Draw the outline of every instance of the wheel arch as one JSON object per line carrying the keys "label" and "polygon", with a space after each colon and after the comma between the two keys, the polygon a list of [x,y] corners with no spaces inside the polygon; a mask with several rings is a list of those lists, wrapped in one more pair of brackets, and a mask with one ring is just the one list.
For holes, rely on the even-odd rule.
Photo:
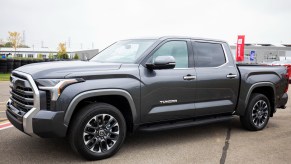
{"label": "wheel arch", "polygon": [[276,97],[275,99],[276,92],[274,84],[270,82],[259,82],[261,83],[256,83],[251,86],[247,94],[247,96],[245,102],[245,106],[246,108],[250,100],[251,94],[255,93],[259,93],[264,95],[269,99],[271,107],[271,114],[270,116],[272,117],[275,111]]}
{"label": "wheel arch", "polygon": [[[85,100],[91,99],[95,99],[98,100],[98,98],[110,97],[119,96],[123,98],[126,100],[130,109],[128,111],[131,116],[131,120],[133,125],[137,120],[137,114],[135,105],[132,97],[127,91],[119,89],[105,89],[103,90],[94,90],[83,92],[77,95],[70,103],[70,104],[67,109],[64,118],[64,122],[65,126],[69,127],[70,122],[74,114],[74,113],[78,112],[78,108],[77,110],[78,105],[84,101]],[[115,103],[106,102],[108,103],[118,108]],[[124,114],[122,111],[121,112]],[[126,122],[128,121],[127,119]]]}

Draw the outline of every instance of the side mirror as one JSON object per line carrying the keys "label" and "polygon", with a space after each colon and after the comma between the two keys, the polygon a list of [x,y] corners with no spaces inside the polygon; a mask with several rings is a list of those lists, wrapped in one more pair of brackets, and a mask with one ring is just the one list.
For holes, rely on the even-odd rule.
{"label": "side mirror", "polygon": [[147,68],[152,69],[171,69],[175,68],[176,63],[175,62],[175,58],[172,56],[159,56],[154,59],[153,63],[148,63],[146,64]]}

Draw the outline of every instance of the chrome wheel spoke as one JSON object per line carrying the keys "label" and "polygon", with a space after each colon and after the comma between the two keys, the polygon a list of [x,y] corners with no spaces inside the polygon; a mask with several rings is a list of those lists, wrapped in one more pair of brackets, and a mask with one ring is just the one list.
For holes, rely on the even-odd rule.
{"label": "chrome wheel spoke", "polygon": [[94,141],[94,138],[90,138],[92,139],[88,139],[87,141],[85,141],[86,146],[87,145]]}
{"label": "chrome wheel spoke", "polygon": [[90,140],[90,141],[87,145],[89,149],[94,149],[96,144],[97,144],[98,140],[97,142],[97,139],[94,139]]}
{"label": "chrome wheel spoke", "polygon": [[106,142],[105,141],[101,141],[101,146],[100,147],[102,152],[104,152],[108,150],[108,147]]}
{"label": "chrome wheel spoke", "polygon": [[87,124],[85,128],[96,129],[96,127],[91,126],[93,125],[88,124],[88,126]]}
{"label": "chrome wheel spoke", "polygon": [[106,115],[104,113],[102,116],[102,126],[105,126],[105,119]]}
{"label": "chrome wheel spoke", "polygon": [[112,116],[108,121],[105,126],[108,127],[112,127],[111,123],[114,121],[113,125],[117,122]]}
{"label": "chrome wheel spoke", "polygon": [[93,135],[94,137],[95,133],[95,132],[84,131],[84,135]]}
{"label": "chrome wheel spoke", "polygon": [[119,135],[119,131],[115,132],[109,131],[109,133],[115,135]]}
{"label": "chrome wheel spoke", "polygon": [[256,126],[261,126],[262,122],[262,119],[260,117],[258,120],[258,125]]}
{"label": "chrome wheel spoke", "polygon": [[116,136],[113,137],[109,136],[106,138],[112,141],[115,141],[119,138]]}

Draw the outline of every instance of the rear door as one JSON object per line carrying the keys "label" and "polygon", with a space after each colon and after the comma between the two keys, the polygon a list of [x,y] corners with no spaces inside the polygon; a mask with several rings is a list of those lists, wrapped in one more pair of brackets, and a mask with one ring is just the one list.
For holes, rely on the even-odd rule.
{"label": "rear door", "polygon": [[[237,103],[239,87],[239,73],[231,55],[227,48],[227,44],[218,42],[193,40],[192,42],[194,54],[194,61],[196,73],[196,86],[197,88],[195,98],[196,116],[210,115],[214,114],[227,113],[233,112]],[[226,53],[229,52],[229,54]]]}

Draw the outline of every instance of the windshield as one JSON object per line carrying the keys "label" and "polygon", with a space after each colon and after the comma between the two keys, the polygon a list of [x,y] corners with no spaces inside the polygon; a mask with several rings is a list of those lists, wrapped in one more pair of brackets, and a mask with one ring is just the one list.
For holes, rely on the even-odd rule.
{"label": "windshield", "polygon": [[125,40],[117,42],[102,51],[90,60],[91,61],[99,62],[116,63],[135,63],[136,59],[138,59],[153,43],[157,40],[146,39],[142,39],[144,40]]}

